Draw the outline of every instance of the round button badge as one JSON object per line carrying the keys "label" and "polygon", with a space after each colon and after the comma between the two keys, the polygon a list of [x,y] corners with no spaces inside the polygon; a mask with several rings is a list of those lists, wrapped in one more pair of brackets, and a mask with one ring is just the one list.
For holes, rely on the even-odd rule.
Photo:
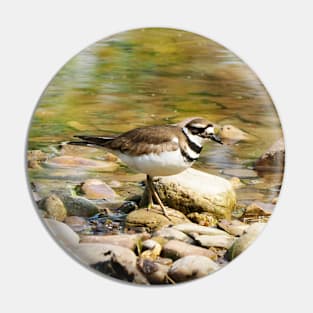
{"label": "round button badge", "polygon": [[221,269],[248,248],[265,227],[275,207],[280,191],[284,169],[285,149],[280,121],[273,103],[265,88],[254,72],[239,58],[226,48],[209,39],[187,31],[165,28],[144,28],[122,32],[94,43],[73,57],[55,76],[42,94],[32,118],[28,134],[27,161],[28,180],[37,212],[52,236],[65,251],[83,265],[106,277],[141,285],[171,285],[207,276]]}

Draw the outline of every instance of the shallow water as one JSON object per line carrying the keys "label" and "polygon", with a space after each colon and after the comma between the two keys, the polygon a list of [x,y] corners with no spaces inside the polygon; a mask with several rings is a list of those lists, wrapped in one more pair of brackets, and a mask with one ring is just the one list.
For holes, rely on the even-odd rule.
{"label": "shallow water", "polygon": [[[81,52],[67,63],[55,77],[44,92],[34,115],[29,134],[28,149],[39,149],[54,153],[61,142],[71,140],[73,135],[78,134],[109,135],[123,132],[139,126],[175,123],[192,116],[201,116],[221,125],[232,124],[251,135],[252,140],[231,145],[220,145],[208,142],[194,167],[230,179],[230,175],[223,174],[225,169],[250,169],[256,159],[282,135],[280,123],[272,101],[255,75],[242,61],[226,49],[207,39],[186,32],[171,30],[146,29],[119,34],[99,42]],[[48,191],[61,184],[71,185],[90,177],[100,178],[106,181],[116,180],[126,183],[116,190],[124,196],[140,191],[142,187],[137,183],[145,177],[138,174],[124,166],[120,166],[114,173],[87,172],[70,169],[56,169],[30,170],[31,181],[40,182]],[[255,200],[269,202],[280,192],[281,174],[260,176],[256,173],[250,172],[254,175],[242,179],[246,185],[237,191],[238,199],[247,202]],[[98,150],[90,156],[101,159],[102,152]]]}

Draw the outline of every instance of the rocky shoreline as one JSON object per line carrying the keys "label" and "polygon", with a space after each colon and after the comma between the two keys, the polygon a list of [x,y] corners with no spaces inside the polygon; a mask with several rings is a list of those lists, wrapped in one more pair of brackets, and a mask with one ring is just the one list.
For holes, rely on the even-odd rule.
{"label": "rocky shoreline", "polygon": [[[38,210],[48,228],[57,241],[72,255],[83,263],[102,273],[118,279],[139,284],[174,284],[205,276],[218,270],[245,250],[255,239],[264,228],[271,214],[276,200],[273,196],[271,204],[254,201],[239,202],[236,198],[236,189],[245,187],[239,177],[232,176],[229,180],[193,169],[189,169],[178,175],[156,178],[155,185],[161,198],[168,207],[170,219],[166,218],[158,207],[148,210],[145,206],[145,197],[144,186],[135,187],[143,192],[126,197],[118,192],[123,183],[116,181],[105,182],[94,174],[100,171],[113,172],[119,167],[119,162],[113,155],[107,154],[102,161],[86,157],[91,150],[87,148],[63,146],[59,155],[48,154],[39,150],[28,151],[28,163],[29,171],[35,173],[31,183],[34,199],[38,206]],[[51,168],[59,175],[50,183],[40,181],[41,172]],[[266,154],[255,164],[261,164],[264,171]],[[273,158],[273,147],[268,156],[277,164],[278,157]],[[68,180],[68,169],[74,170]],[[78,168],[83,172],[74,172]],[[65,178],[62,171],[66,172]]]}

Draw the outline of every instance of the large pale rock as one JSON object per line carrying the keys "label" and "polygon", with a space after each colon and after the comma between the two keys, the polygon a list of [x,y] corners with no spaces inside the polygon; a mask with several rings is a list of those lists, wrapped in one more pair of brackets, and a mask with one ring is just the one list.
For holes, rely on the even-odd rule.
{"label": "large pale rock", "polygon": [[170,258],[175,260],[181,258],[185,256],[192,255],[204,256],[215,260],[217,259],[217,255],[212,251],[201,247],[195,246],[192,245],[181,241],[175,240],[169,240],[163,247],[162,255],[165,257]]}
{"label": "large pale rock", "polygon": [[143,227],[149,230],[156,230],[168,225],[173,225],[181,223],[188,223],[189,221],[184,214],[176,210],[168,208],[167,211],[169,215],[170,219],[164,216],[161,210],[156,210],[158,209],[153,208],[149,210],[144,208],[136,210],[131,212],[127,215],[126,222],[126,227]]}
{"label": "large pale rock", "polygon": [[226,255],[227,260],[232,260],[248,248],[255,240],[258,236],[263,230],[266,225],[266,223],[255,223],[250,226],[242,236],[235,240],[233,244],[228,251]]}
{"label": "large pale rock", "polygon": [[182,258],[174,262],[170,269],[168,273],[171,278],[176,282],[182,282],[205,276],[219,269],[219,266],[215,262],[204,256],[199,256],[191,255]]}
{"label": "large pale rock", "polygon": [[137,258],[134,252],[127,248],[116,245],[95,243],[97,244],[89,243],[83,243],[78,245],[74,253],[74,254],[81,262],[90,266],[103,273],[119,279],[140,284],[150,284],[147,280],[143,275],[137,268]]}
{"label": "large pale rock", "polygon": [[236,195],[229,181],[223,178],[200,171],[190,168],[179,174],[170,176],[158,177],[154,183],[162,201],[170,207],[178,210],[186,214],[193,212],[207,212],[218,218],[223,218],[230,219],[231,213],[235,207],[236,201]]}

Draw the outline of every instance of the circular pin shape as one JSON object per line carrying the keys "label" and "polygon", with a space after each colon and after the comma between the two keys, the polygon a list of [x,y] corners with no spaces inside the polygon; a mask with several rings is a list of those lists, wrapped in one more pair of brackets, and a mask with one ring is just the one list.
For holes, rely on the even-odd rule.
{"label": "circular pin shape", "polygon": [[30,124],[27,146],[27,171],[29,184],[37,212],[51,234],[62,248],[79,262],[102,275],[126,282],[145,285],[171,285],[210,275],[225,266],[249,247],[266,225],[275,207],[281,186],[284,169],[285,149],[280,121],[272,101],[262,83],[251,69],[231,51],[211,40],[187,31],[164,28],[145,28],[123,32],[96,42],[73,57],[54,77],[41,96]]}

